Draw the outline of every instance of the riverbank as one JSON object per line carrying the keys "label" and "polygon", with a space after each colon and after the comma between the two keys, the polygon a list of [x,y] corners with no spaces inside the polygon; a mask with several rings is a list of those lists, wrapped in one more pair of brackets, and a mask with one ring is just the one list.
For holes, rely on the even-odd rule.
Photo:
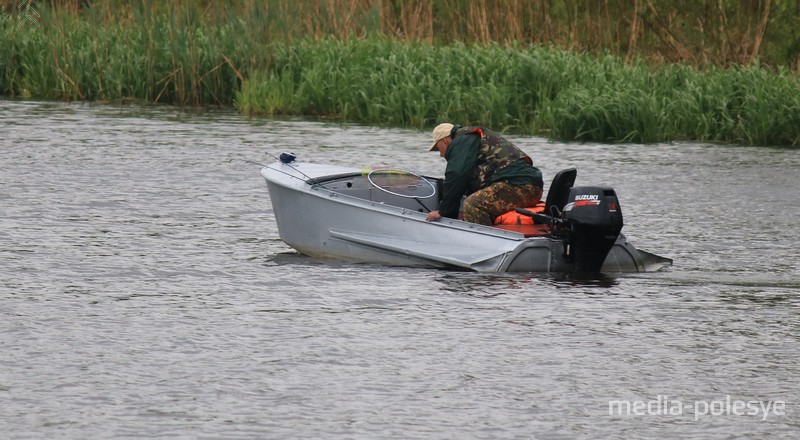
{"label": "riverbank", "polygon": [[245,114],[283,114],[322,117],[362,123],[426,129],[443,120],[486,125],[516,133],[543,135],[557,140],[609,142],[652,142],[690,140],[757,145],[800,147],[800,77],[785,69],[767,69],[760,66],[700,69],[680,64],[653,65],[635,57],[601,56],[530,44],[436,44],[401,41],[384,37],[296,39],[274,40],[250,18],[209,20],[200,9],[131,8],[124,21],[114,22],[104,17],[111,9],[91,8],[80,13],[55,15],[42,9],[42,26],[20,28],[17,18],[9,13],[0,17],[0,94],[14,97],[98,101],[136,101],[198,106],[209,105],[234,106]]}

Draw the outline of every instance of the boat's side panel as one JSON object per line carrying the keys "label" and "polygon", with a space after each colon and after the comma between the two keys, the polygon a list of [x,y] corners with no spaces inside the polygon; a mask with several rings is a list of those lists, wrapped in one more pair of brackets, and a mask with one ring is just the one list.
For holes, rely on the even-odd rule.
{"label": "boat's side panel", "polygon": [[504,269],[504,271],[511,272],[531,272],[533,268],[539,268],[543,272],[549,272],[551,269],[551,261],[553,258],[553,249],[546,243],[542,243],[537,245],[533,245],[525,248],[511,258],[509,263]]}
{"label": "boat's side panel", "polygon": [[[325,190],[289,187],[267,179],[269,190],[281,239],[300,252],[311,256],[330,257],[352,261],[405,265],[446,266],[485,271],[497,271],[507,254],[525,241],[523,235],[447,219],[437,222],[426,222],[424,213],[353,198]],[[403,245],[396,245],[400,239]]]}
{"label": "boat's side panel", "polygon": [[[565,242],[559,239],[529,240],[524,246],[509,255],[506,265],[500,270],[511,272],[536,272],[540,271],[553,272],[569,272],[575,269],[572,261],[565,251]],[[602,268],[603,273],[618,273],[641,272],[656,270],[671,265],[671,260],[640,251],[628,242],[624,234],[620,234],[608,255]]]}
{"label": "boat's side panel", "polygon": [[672,260],[637,249],[621,234],[609,253],[602,268],[602,272],[608,273],[619,272],[649,272],[663,269],[672,265]]}

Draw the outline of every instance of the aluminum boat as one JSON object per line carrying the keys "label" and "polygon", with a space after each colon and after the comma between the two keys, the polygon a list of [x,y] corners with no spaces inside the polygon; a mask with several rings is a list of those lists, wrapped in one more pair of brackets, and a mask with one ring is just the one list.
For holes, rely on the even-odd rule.
{"label": "aluminum boat", "polygon": [[[536,207],[521,207],[517,211],[518,224],[499,224],[487,226],[446,218],[433,222],[425,221],[426,213],[438,209],[443,179],[390,170],[370,170],[295,161],[294,155],[283,153],[279,161],[261,168],[261,174],[265,178],[280,236],[286,244],[305,255],[349,261],[408,266],[419,266],[489,272],[641,272],[658,270],[672,265],[672,260],[635,248],[622,233],[622,211],[615,192],[610,187],[574,187],[576,169],[567,169],[557,174],[547,193],[547,201]],[[388,183],[376,184],[378,174],[398,177]]]}

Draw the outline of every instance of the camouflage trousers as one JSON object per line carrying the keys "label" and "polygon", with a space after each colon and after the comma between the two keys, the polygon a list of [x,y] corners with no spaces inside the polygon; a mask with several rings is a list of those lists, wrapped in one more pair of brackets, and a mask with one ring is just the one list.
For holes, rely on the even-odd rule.
{"label": "camouflage trousers", "polygon": [[543,189],[535,184],[514,185],[503,182],[498,182],[469,195],[464,202],[464,221],[486,225],[492,225],[495,218],[518,207],[528,207],[533,206],[540,201]]}

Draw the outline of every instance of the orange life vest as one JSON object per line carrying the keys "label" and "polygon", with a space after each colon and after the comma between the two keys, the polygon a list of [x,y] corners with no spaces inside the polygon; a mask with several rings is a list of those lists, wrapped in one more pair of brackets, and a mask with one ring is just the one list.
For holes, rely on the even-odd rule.
{"label": "orange life vest", "polygon": [[[501,215],[494,219],[494,225],[529,225],[534,224],[533,218],[529,216],[517,213],[516,211],[510,211],[502,215]],[[533,207],[525,207],[526,210],[536,213],[543,213],[545,205],[542,201]]]}

